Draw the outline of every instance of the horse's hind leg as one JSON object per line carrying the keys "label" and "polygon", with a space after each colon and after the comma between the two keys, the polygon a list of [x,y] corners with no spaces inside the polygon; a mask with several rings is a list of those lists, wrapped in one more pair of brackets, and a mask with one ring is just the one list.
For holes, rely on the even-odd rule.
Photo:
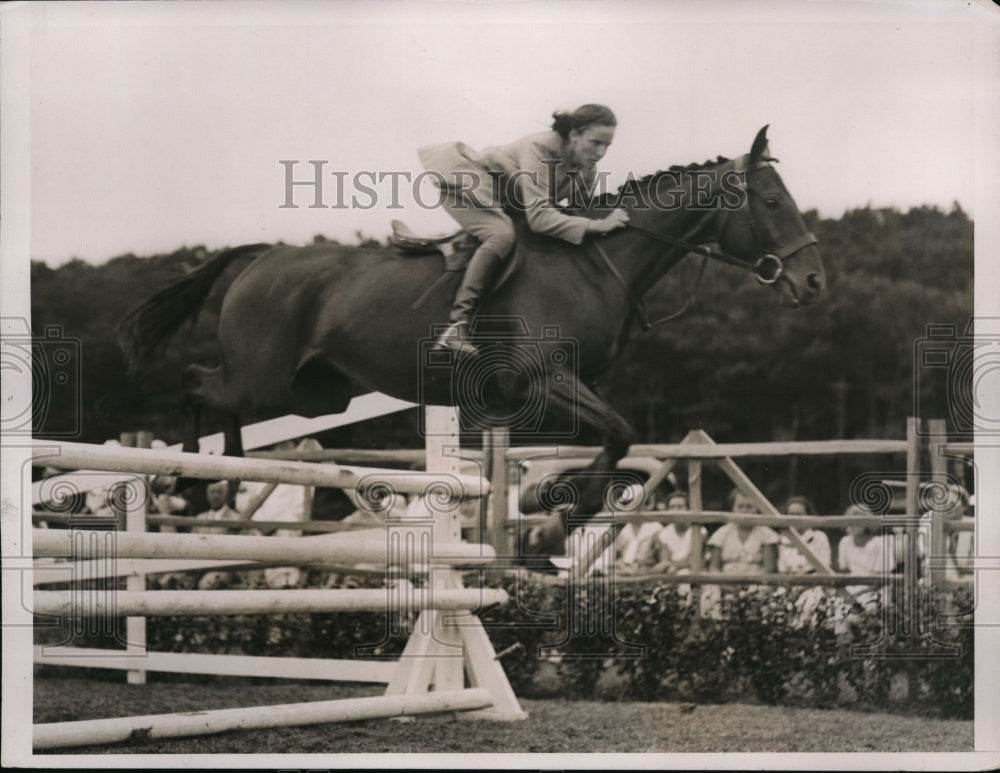
{"label": "horse's hind leg", "polygon": [[242,457],[245,456],[242,441],[242,427],[239,414],[232,412],[227,412],[225,420],[224,433],[224,444],[223,455]]}
{"label": "horse's hind leg", "polygon": [[185,450],[198,451],[198,426],[201,413],[206,406],[225,413],[224,436],[225,440],[223,454],[234,456],[243,456],[240,420],[238,412],[239,396],[227,379],[222,366],[210,369],[199,365],[189,365],[184,374],[184,392],[183,403],[189,415],[188,426],[188,433],[185,439]]}
{"label": "horse's hind leg", "polygon": [[184,428],[182,452],[199,453],[199,445],[202,405],[185,393],[181,400],[181,412],[184,419]]}

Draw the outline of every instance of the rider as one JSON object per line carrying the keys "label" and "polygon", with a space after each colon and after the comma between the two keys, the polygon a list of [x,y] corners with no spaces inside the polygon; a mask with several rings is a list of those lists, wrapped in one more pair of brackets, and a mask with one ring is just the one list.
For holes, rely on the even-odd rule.
{"label": "rider", "polygon": [[511,251],[515,241],[514,224],[503,208],[510,205],[522,207],[531,230],[580,245],[587,234],[604,234],[624,225],[629,219],[624,210],[614,209],[607,217],[597,220],[565,214],[555,205],[577,185],[590,192],[596,179],[596,166],[613,140],[617,120],[611,110],[603,105],[586,104],[571,112],[554,112],[552,130],[529,135],[509,144],[477,151],[458,141],[420,148],[419,155],[424,168],[440,175],[442,202],[454,219],[480,242],[468,265],[450,313],[450,325],[435,345],[451,348],[463,354],[477,353],[468,340],[469,321]]}

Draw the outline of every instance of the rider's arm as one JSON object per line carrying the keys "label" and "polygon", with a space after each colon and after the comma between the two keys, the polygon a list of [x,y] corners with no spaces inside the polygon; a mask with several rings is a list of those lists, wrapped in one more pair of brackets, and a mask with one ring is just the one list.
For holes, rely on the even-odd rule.
{"label": "rider's arm", "polygon": [[520,149],[518,160],[519,171],[516,182],[518,197],[525,210],[526,219],[530,228],[537,233],[553,236],[575,244],[582,243],[592,221],[587,218],[565,214],[556,207],[556,197],[562,182],[567,179],[566,170],[552,158],[552,152],[542,144],[532,141],[524,144]]}

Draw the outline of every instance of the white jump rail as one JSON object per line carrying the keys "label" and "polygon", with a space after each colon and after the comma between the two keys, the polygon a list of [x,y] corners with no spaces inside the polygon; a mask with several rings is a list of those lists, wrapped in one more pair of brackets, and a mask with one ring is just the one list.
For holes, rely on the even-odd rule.
{"label": "white jump rail", "polygon": [[104,618],[116,616],[234,615],[267,614],[318,613],[332,612],[436,609],[441,610],[477,610],[486,606],[507,603],[507,593],[501,589],[472,588],[462,589],[410,588],[404,589],[385,588],[367,589],[335,589],[245,590],[117,591],[91,595],[88,602],[76,591],[35,591],[33,604],[35,613],[70,616],[91,615]]}
{"label": "white jump rail", "polygon": [[33,745],[37,749],[62,748],[85,745],[116,743],[133,739],[144,740],[212,734],[232,730],[283,727],[481,709],[494,705],[492,697],[487,689],[472,688],[460,690],[433,692],[421,695],[402,694],[327,701],[154,715],[113,718],[34,725]]}
{"label": "white jump rail", "polygon": [[327,464],[257,459],[154,449],[139,449],[33,439],[33,456],[48,466],[65,469],[102,469],[126,473],[192,477],[206,479],[229,479],[350,489],[378,485],[387,487],[396,493],[421,495],[426,493],[429,486],[444,487],[451,498],[459,499],[486,496],[490,485],[479,476],[447,475]]}
{"label": "white jump rail", "polygon": [[391,530],[380,538],[359,538],[348,532],[312,537],[296,537],[292,538],[201,534],[139,534],[78,529],[68,530],[32,529],[35,556],[95,560],[106,558],[188,559],[235,560],[304,563],[384,563],[388,560],[422,563],[475,565],[492,563],[495,554],[491,546],[465,543],[425,543],[408,552],[394,542]]}
{"label": "white jump rail", "polygon": [[227,654],[148,652],[131,655],[120,650],[52,645],[36,645],[34,649],[35,662],[53,666],[87,667],[128,671],[140,663],[147,671],[155,672],[233,676],[270,677],[288,679],[387,684],[392,678],[397,665],[394,661],[358,659],[332,659],[312,657],[276,657]]}

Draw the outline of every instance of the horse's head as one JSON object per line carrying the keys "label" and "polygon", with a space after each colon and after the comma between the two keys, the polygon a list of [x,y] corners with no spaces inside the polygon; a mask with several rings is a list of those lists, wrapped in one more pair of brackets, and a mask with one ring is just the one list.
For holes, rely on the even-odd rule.
{"label": "horse's head", "polygon": [[736,162],[736,170],[745,174],[744,195],[739,197],[740,207],[724,212],[720,228],[719,243],[723,250],[749,264],[760,281],[782,287],[789,306],[807,305],[819,300],[825,285],[825,275],[815,238],[809,232],[797,207],[771,163],[765,125],[756,136],[750,153]]}

